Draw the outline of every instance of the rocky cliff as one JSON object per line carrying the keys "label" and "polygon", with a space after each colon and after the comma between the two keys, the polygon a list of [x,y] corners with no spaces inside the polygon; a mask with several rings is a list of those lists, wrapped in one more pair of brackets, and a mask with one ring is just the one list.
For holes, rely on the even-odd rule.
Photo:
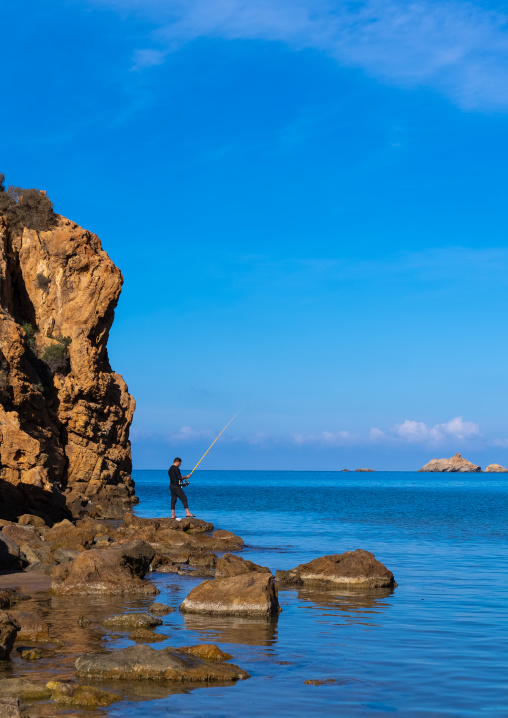
{"label": "rocky cliff", "polygon": [[[47,232],[29,228],[0,207],[0,517],[12,519],[27,511],[55,519],[68,513],[66,506],[85,504],[88,498],[107,515],[114,502],[119,507],[136,501],[131,475],[131,455],[129,431],[135,404],[123,379],[110,368],[106,346],[123,280],[121,273],[102,248],[98,237],[62,216],[55,215]],[[52,485],[61,481],[63,494]]]}

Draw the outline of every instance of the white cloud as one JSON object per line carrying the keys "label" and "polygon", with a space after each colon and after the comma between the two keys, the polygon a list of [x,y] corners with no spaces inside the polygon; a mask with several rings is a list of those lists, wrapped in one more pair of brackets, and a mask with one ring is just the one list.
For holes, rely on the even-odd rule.
{"label": "white cloud", "polygon": [[398,0],[260,0],[120,0],[87,0],[91,4],[114,8],[123,13],[134,12],[147,17],[159,27],[152,38],[157,47],[138,50],[136,61],[137,67],[160,64],[166,55],[193,40],[204,37],[234,40],[246,39],[282,42],[294,50],[313,49],[331,57],[343,66],[361,68],[369,75],[382,81],[405,87],[426,86],[440,92],[462,107],[469,109],[492,109],[508,107],[508,52],[507,15],[483,8],[472,2],[420,0],[409,2]]}
{"label": "white cloud", "polygon": [[422,422],[411,420],[406,420],[402,423],[395,426],[392,433],[406,442],[417,443],[443,443],[446,439],[460,440],[464,440],[479,436],[480,432],[479,425],[473,422],[464,421],[462,417],[458,416],[447,422],[430,426]]}
{"label": "white cloud", "polygon": [[334,432],[328,431],[324,431],[320,433],[306,434],[295,434],[293,437],[293,443],[299,445],[315,444],[322,445],[330,445],[335,446],[350,445],[358,442],[358,437],[348,431],[340,431]]}
{"label": "white cloud", "polygon": [[208,439],[213,436],[213,432],[210,430],[205,430],[197,431],[188,426],[182,426],[178,431],[168,433],[168,439],[172,442],[190,442],[202,439]]}

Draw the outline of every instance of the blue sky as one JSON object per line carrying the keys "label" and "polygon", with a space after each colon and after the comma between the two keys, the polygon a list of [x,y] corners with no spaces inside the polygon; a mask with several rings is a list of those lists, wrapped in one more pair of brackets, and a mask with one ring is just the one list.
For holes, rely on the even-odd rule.
{"label": "blue sky", "polygon": [[3,8],[2,146],[0,167],[9,183],[46,188],[58,211],[97,233],[126,279],[109,345],[112,366],[124,375],[138,404],[132,432],[134,468],[163,468],[179,453],[190,466],[239,407],[241,414],[206,459],[206,468],[336,469],[369,466],[378,469],[415,469],[430,458],[460,452],[478,463],[508,462],[506,296],[507,283],[508,3],[305,0],[73,0],[45,4],[28,2]]}

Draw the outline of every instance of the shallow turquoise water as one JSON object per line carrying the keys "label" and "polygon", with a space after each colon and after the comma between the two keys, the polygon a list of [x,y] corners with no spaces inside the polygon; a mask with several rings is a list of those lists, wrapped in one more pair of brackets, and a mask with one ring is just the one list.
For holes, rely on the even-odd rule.
{"label": "shallow turquoise water", "polygon": [[[215,642],[233,655],[233,661],[250,672],[252,678],[229,687],[200,688],[146,702],[123,703],[108,710],[114,716],[178,715],[195,717],[340,715],[347,716],[497,716],[508,716],[508,629],[507,606],[508,566],[506,530],[508,479],[501,475],[455,475],[402,473],[348,474],[332,472],[235,472],[197,471],[187,493],[194,514],[242,536],[248,547],[241,555],[273,569],[288,568],[320,555],[363,548],[371,551],[394,572],[398,587],[392,592],[360,595],[337,592],[328,594],[289,590],[279,592],[283,611],[276,624],[169,614],[159,632],[169,633],[169,640],[157,646]],[[167,472],[139,471],[133,473],[140,502],[135,513],[145,516],[169,516],[169,502]],[[177,606],[198,579],[154,572],[151,579],[162,589],[158,600]],[[319,686],[305,685],[305,679],[336,679],[334,684]],[[131,643],[125,639],[114,642],[115,649]]]}

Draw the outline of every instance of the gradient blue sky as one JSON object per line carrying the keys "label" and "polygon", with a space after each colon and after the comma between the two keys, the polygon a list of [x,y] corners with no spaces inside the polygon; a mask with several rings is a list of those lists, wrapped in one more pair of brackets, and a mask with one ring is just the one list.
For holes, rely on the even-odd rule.
{"label": "gradient blue sky", "polygon": [[336,0],[71,0],[44,3],[31,1],[2,8],[2,169],[9,183],[46,188],[58,211],[100,235],[107,251],[124,273],[125,283],[110,341],[111,365],[123,374],[138,403],[132,433],[135,468],[164,468],[177,452],[191,466],[238,407],[241,415],[207,459],[206,468],[341,469],[367,465],[377,469],[414,469],[430,458],[460,451],[477,463],[508,462],[507,375],[507,287],[508,3],[375,0],[344,2]]}

